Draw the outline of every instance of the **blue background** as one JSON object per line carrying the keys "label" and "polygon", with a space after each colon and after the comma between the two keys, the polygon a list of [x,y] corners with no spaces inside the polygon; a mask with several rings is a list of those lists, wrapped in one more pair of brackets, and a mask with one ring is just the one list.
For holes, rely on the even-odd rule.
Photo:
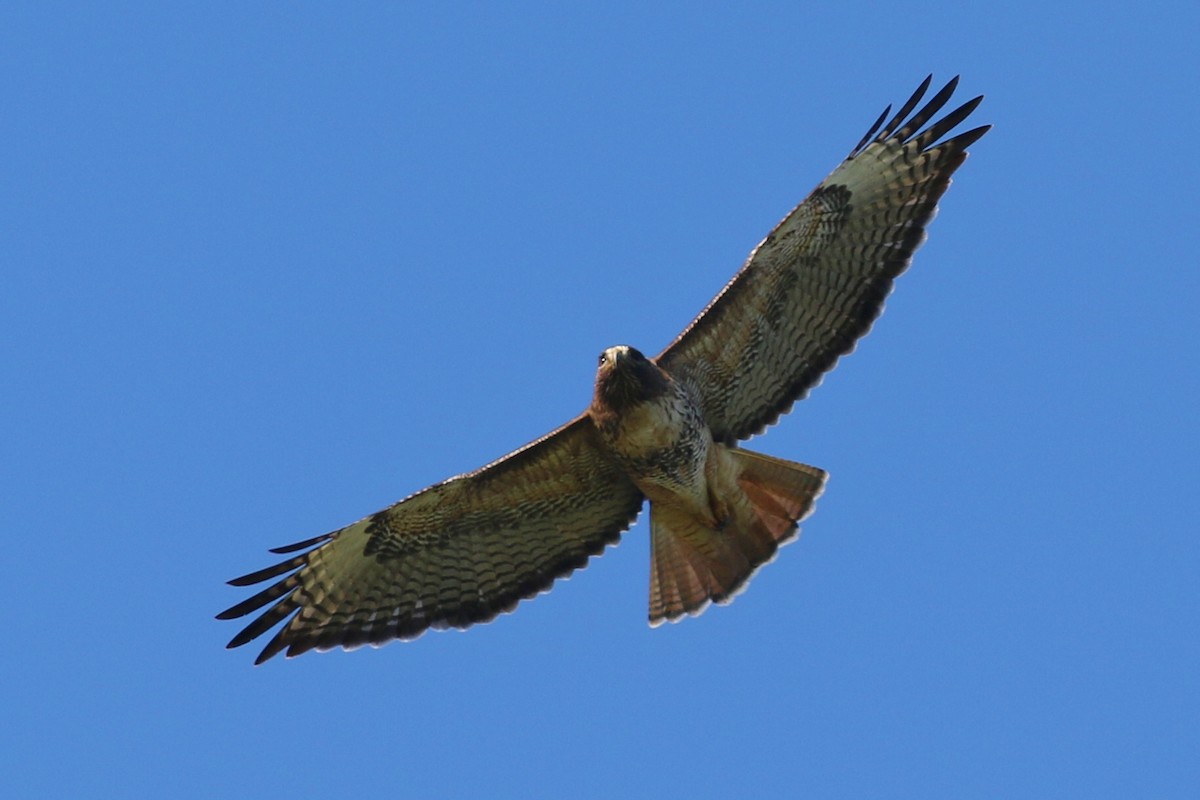
{"label": "blue background", "polygon": [[[1197,298],[1197,13],[1194,3],[990,4],[822,4],[436,4],[6,4],[0,18],[0,460],[4,514],[0,793],[7,797],[393,796],[398,797],[1180,797],[1200,795]],[[491,625],[386,646],[250,665],[256,649],[223,650],[238,627],[212,616],[248,594],[221,582],[272,562],[265,549],[335,529],[430,483],[486,463],[575,415],[588,402],[596,353],[618,342],[657,352],[711,299],[767,230],[837,164],[886,104],[901,102],[927,73],[964,75],[958,98],[988,95],[973,120],[995,124],[957,176],[925,245],[875,330],[806,402],[751,446],[829,469],[832,481],[804,531],[734,604],[664,630],[646,627],[647,531],[643,522],[585,571]]]}

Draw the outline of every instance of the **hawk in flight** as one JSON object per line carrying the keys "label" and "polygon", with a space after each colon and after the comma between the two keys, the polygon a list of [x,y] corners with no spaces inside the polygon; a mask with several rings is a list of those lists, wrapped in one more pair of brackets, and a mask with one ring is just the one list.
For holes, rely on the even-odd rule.
{"label": "hawk in flight", "polygon": [[651,626],[699,613],[711,603],[727,603],[782,544],[794,538],[825,484],[825,471],[743,449],[737,444],[775,422],[854,346],[880,313],[894,280],[907,266],[968,148],[990,128],[983,125],[942,141],[983,100],[979,96],[933,122],[958,84],[954,79],[915,113],[931,82],[929,77],[893,116],[888,107],[846,159],[754,249],[742,268],[701,314],[661,353],[651,359],[630,346],[613,346],[600,354],[592,402],[582,414],[551,433],[474,472],[447,479],[340,530],[271,551],[287,559],[229,582],[237,587],[272,581],[267,587],[217,616],[229,620],[261,611],[227,646],[243,646],[283,622],[255,663],[274,656],[415,637],[430,628],[462,628],[489,620],[548,588],[618,539],[649,500],[651,553],[649,615]]}

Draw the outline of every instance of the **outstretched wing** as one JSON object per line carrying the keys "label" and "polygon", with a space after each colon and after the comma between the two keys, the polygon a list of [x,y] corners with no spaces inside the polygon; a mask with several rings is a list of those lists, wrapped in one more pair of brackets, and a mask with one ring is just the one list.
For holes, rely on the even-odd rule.
{"label": "outstretched wing", "polygon": [[885,126],[889,106],[846,160],[773,230],[752,253],[742,269],[696,320],[655,360],[671,374],[687,379],[698,392],[715,439],[729,444],[762,431],[819,383],[822,375],[865,334],[880,313],[895,278],[909,265],[952,175],[966,158],[965,148],[980,138],[991,126],[978,127],[937,144],[938,140],[965,119],[983,98],[977,97],[922,130],[949,99],[958,82],[956,77],[909,119],[930,85],[931,75]]}
{"label": "outstretched wing", "polygon": [[583,566],[634,521],[644,501],[641,493],[605,451],[589,418],[583,415],[541,439],[477,471],[436,484],[346,528],[271,552],[286,554],[312,548],[276,565],[229,582],[242,587],[286,575],[263,591],[218,615],[218,619],[232,619],[267,608],[229,643],[229,648],[245,644],[291,616],[257,658],[259,664],[286,648],[289,657],[312,649],[382,643],[395,638],[414,638],[429,628],[466,627],[512,609],[519,601],[549,588],[554,580]]}

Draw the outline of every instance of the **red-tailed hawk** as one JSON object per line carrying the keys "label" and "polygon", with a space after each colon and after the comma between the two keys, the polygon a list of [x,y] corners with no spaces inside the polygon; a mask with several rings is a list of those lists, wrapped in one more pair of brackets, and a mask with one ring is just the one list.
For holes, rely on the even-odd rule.
{"label": "red-tailed hawk", "polygon": [[556,431],[474,472],[453,477],[340,530],[271,551],[290,556],[281,563],[229,582],[241,587],[279,578],[265,589],[217,616],[227,620],[264,610],[227,645],[239,647],[285,621],[257,658],[259,664],[274,655],[416,637],[429,628],[461,628],[491,619],[572,572],[619,538],[649,499],[651,551],[649,622],[654,626],[729,600],[798,528],[824,486],[825,471],[742,449],[737,442],[760,432],[789,410],[870,327],[898,275],[908,266],[951,176],[989,125],[937,142],[977,108],[979,96],[929,125],[956,89],[957,77],[913,115],[931,82],[929,77],[892,118],[888,107],[846,159],[753,250],[743,268],[690,326],[655,359],[623,345],[602,352],[589,409]]}

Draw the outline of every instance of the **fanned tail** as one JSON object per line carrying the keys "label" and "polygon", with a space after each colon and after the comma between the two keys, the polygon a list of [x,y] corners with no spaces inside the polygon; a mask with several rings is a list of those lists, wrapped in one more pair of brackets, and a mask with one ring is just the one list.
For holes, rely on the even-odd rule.
{"label": "fanned tail", "polygon": [[702,612],[711,603],[728,604],[760,566],[771,561],[778,548],[798,536],[798,523],[810,513],[823,488],[828,474],[817,468],[740,449],[730,449],[725,451],[737,468],[736,484],[742,491],[727,499],[729,515],[718,527],[677,506],[651,503],[651,574],[649,620],[652,626]]}

